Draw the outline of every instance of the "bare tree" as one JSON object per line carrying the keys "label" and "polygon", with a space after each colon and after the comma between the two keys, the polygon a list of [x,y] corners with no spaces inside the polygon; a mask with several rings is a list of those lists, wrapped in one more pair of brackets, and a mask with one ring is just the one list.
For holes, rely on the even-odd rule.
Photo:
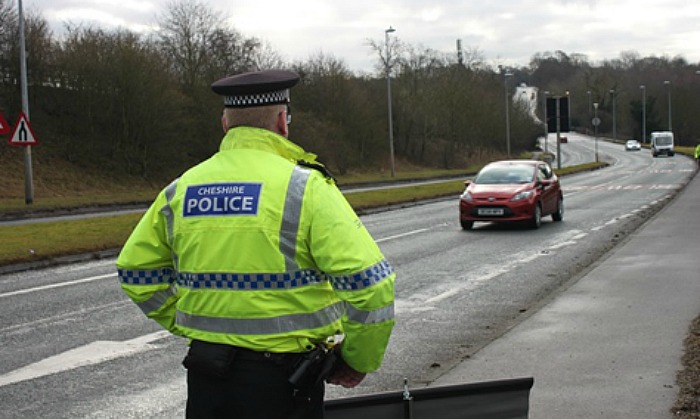
{"label": "bare tree", "polygon": [[179,0],[168,4],[166,12],[158,19],[159,29],[158,33],[161,47],[165,55],[171,60],[172,70],[178,77],[184,89],[192,91],[201,85],[205,85],[212,81],[203,79],[207,73],[206,69],[212,59],[210,47],[213,43],[220,48],[221,43],[227,44],[228,40],[223,35],[223,16],[215,12],[204,3],[195,1]]}
{"label": "bare tree", "polygon": [[13,2],[9,0],[0,0],[0,93],[0,111],[10,105],[6,102],[11,93],[10,90],[11,86],[14,82],[16,71],[14,68],[16,64],[14,53],[17,37],[18,28],[17,21],[17,14],[12,6]]}
{"label": "bare tree", "polygon": [[0,0],[0,47],[4,50],[7,46],[10,40],[16,36],[17,28],[17,20],[18,18],[17,13],[13,5],[14,2],[9,0]]}
{"label": "bare tree", "polygon": [[375,66],[375,70],[378,74],[385,75],[387,70],[391,71],[400,61],[402,58],[402,53],[405,47],[398,37],[392,37],[394,36],[388,38],[388,42],[387,44],[386,39],[382,41],[378,41],[370,39],[367,40],[367,44],[373,51],[377,53],[379,60]]}
{"label": "bare tree", "polygon": [[260,70],[267,69],[284,68],[286,65],[281,55],[276,51],[272,47],[268,42],[260,42],[259,48],[255,51],[254,50],[251,58],[255,68]]}
{"label": "bare tree", "polygon": [[211,81],[231,74],[258,69],[259,52],[261,42],[254,38],[246,38],[236,31],[229,29],[219,28],[212,33],[211,41],[207,47],[207,56],[209,57],[204,70],[204,74],[210,82]]}
{"label": "bare tree", "polygon": [[254,38],[247,38],[234,29],[226,27],[226,16],[209,8],[207,4],[198,1],[178,0],[169,4],[167,10],[159,19],[159,42],[165,56],[170,58],[172,69],[179,79],[184,91],[190,93],[196,91],[202,86],[208,86],[213,80],[234,73],[254,69],[263,56],[258,52],[262,42]]}

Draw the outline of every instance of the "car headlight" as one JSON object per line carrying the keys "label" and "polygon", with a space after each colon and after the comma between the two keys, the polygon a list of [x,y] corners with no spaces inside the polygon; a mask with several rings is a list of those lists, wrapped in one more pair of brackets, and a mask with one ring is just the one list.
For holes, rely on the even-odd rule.
{"label": "car headlight", "polygon": [[512,197],[510,201],[512,202],[517,201],[524,200],[529,198],[534,194],[534,190],[527,190],[519,193]]}
{"label": "car headlight", "polygon": [[471,195],[469,192],[466,191],[461,195],[460,199],[465,201],[468,202],[473,202],[473,200]]}

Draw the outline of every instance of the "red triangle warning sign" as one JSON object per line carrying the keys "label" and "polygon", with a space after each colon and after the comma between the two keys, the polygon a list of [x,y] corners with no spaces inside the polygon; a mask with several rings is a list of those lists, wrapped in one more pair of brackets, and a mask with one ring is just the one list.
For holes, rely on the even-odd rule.
{"label": "red triangle warning sign", "polygon": [[19,116],[13,132],[8,142],[9,145],[18,146],[33,146],[38,145],[38,141],[35,136],[31,127],[23,111]]}
{"label": "red triangle warning sign", "polygon": [[5,119],[1,113],[0,115],[0,135],[5,135],[11,132],[10,126]]}

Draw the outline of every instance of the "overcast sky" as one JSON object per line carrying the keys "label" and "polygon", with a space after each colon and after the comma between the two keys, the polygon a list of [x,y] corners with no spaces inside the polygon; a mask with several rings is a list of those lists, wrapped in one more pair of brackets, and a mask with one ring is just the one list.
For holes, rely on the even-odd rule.
{"label": "overcast sky", "polygon": [[[605,1],[541,0],[461,1],[455,0],[267,0],[202,0],[212,10],[227,16],[232,27],[247,37],[256,37],[265,41],[287,61],[305,60],[320,52],[342,59],[353,72],[371,72],[378,59],[367,44],[370,39],[383,45],[386,29],[391,26],[397,30],[390,35],[415,47],[432,49],[447,53],[456,52],[456,39],[461,39],[463,49],[478,49],[490,65],[527,65],[534,53],[561,50],[565,52],[586,54],[593,63],[618,57],[622,51],[634,51],[643,56],[682,56],[692,64],[700,62],[700,4],[692,0],[609,0]],[[170,0],[22,0],[24,12],[39,11],[58,35],[64,22],[78,23],[82,22],[107,29],[120,26],[137,32],[153,30],[157,16],[166,10]]]}

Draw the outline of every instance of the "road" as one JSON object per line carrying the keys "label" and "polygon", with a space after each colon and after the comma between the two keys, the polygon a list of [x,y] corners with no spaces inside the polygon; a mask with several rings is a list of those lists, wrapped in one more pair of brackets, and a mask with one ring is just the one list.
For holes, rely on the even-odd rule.
{"label": "road", "polygon": [[[663,206],[688,180],[695,169],[691,159],[681,156],[653,159],[647,151],[625,152],[622,145],[598,141],[599,156],[612,164],[606,169],[565,177],[562,182],[565,193],[564,222],[554,223],[547,217],[539,230],[477,223],[472,231],[464,231],[459,228],[457,197],[402,209],[366,215],[361,218],[397,271],[396,328],[382,369],[353,391],[329,387],[327,398],[400,389],[406,377],[413,387],[428,384],[539,308],[581,272]],[[0,367],[0,418],[42,417],[63,418],[146,417],[182,417],[185,400],[185,372],[180,363],[186,349],[184,340],[169,336],[146,318],[120,291],[114,271],[114,259],[108,259],[0,276],[0,340],[4,344]],[[594,158],[595,142],[586,137],[569,134],[569,143],[562,145],[562,159]]]}

